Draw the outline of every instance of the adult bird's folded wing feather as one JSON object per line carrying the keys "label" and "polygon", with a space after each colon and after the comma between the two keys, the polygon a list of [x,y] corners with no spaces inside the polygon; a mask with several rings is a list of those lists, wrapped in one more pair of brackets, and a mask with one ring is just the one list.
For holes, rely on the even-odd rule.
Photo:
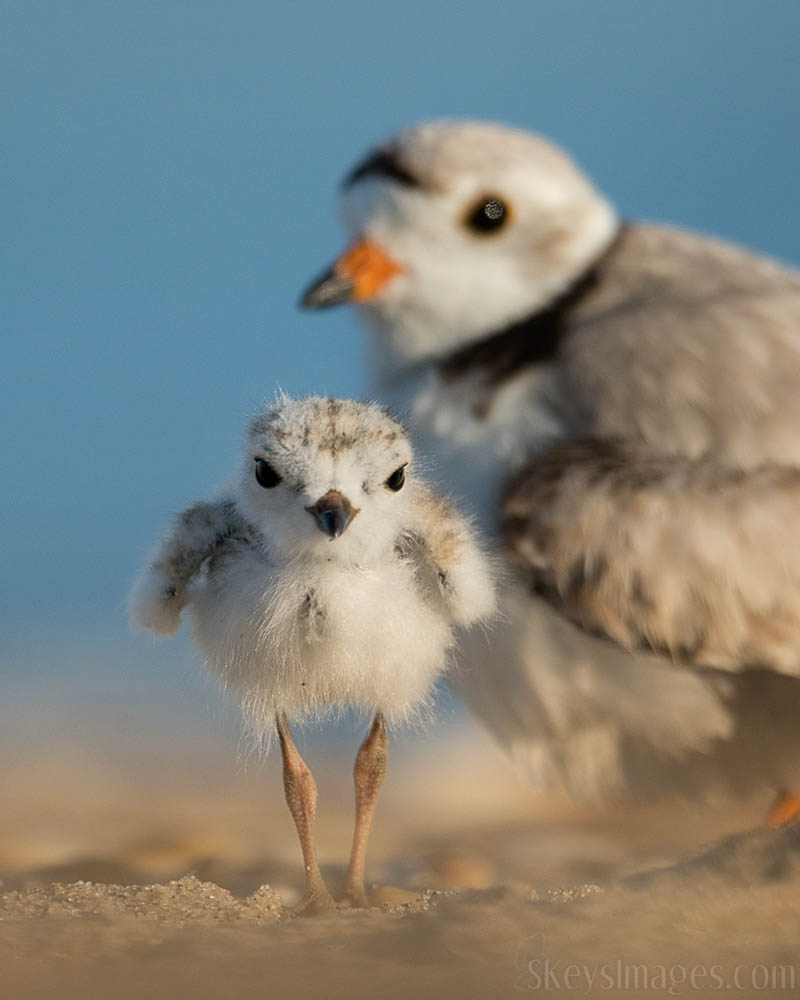
{"label": "adult bird's folded wing feather", "polygon": [[525,468],[507,488],[503,507],[505,547],[529,575],[531,585],[586,629],[606,635],[627,649],[651,649],[683,662],[737,671],[756,666],[796,676],[800,670],[800,469],[771,465],[743,470],[708,460],[654,455],[640,444],[586,440],[557,446]]}

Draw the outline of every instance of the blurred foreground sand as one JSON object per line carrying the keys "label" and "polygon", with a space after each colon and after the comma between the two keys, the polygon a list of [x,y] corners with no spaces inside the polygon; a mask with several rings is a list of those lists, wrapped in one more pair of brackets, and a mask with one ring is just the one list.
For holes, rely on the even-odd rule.
{"label": "blurred foreground sand", "polygon": [[[237,766],[230,737],[196,739],[178,726],[125,743],[121,753],[74,731],[69,738],[5,738],[0,825],[0,962],[3,998],[344,997],[496,997],[538,991],[554,995],[656,995],[659,965],[679,980],[682,967],[695,966],[695,989],[685,982],[670,995],[713,995],[712,965],[730,979],[737,966],[796,966],[794,991],[778,989],[789,972],[775,971],[766,991],[741,971],[734,995],[800,995],[800,832],[791,829],[733,836],[758,826],[767,801],[701,810],[669,803],[592,810],[532,793],[512,772],[475,725],[452,722],[396,742],[372,840],[368,881],[393,888],[374,895],[384,908],[300,920],[282,910],[297,899],[303,876],[294,832],[282,799],[278,759],[273,754],[264,765]],[[333,889],[344,875],[352,817],[350,770],[359,734],[345,747],[313,737],[301,743],[318,780],[320,861]],[[587,982],[559,978],[570,963],[608,971],[587,994]],[[548,983],[537,980],[546,956],[560,964]]]}

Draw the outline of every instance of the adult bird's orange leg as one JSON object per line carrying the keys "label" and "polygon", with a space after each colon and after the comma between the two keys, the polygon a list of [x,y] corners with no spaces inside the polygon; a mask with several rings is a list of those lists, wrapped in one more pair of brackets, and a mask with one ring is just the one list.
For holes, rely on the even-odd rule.
{"label": "adult bird's orange leg", "polygon": [[364,884],[364,877],[367,845],[376,803],[387,770],[388,746],[386,726],[382,713],[377,713],[371,728],[358,753],[354,768],[355,800],[355,825],[351,854],[347,874],[343,904],[355,907],[363,907],[368,905]]}
{"label": "adult bird's orange leg", "polygon": [[767,822],[769,827],[776,828],[787,823],[800,821],[800,796],[786,791],[781,791],[778,796],[768,816]]}
{"label": "adult bird's orange leg", "polygon": [[287,717],[284,713],[279,713],[275,719],[283,758],[283,781],[286,802],[294,821],[301,846],[305,870],[305,894],[294,910],[295,914],[320,912],[334,908],[335,904],[321,874],[316,855],[314,831],[317,797],[316,785],[311,772],[300,755],[293,740]]}

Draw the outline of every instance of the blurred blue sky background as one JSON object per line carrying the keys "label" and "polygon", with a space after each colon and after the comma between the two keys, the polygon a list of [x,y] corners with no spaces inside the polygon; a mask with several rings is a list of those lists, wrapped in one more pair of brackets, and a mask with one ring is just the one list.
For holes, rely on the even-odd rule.
{"label": "blurred blue sky background", "polygon": [[207,693],[185,639],[159,647],[127,632],[123,601],[133,574],[170,513],[218,485],[232,469],[244,416],[278,385],[290,391],[361,392],[360,334],[348,311],[309,316],[296,311],[298,293],[342,245],[332,200],[339,176],[367,146],[402,124],[447,115],[499,119],[546,133],[571,150],[627,215],[664,219],[715,232],[800,263],[799,212],[800,3],[795,0],[544,0],[322,4],[207,0],[4,0],[0,7],[0,99],[2,103],[0,428],[3,480],[0,508],[3,571],[0,669],[9,705],[22,687],[42,692],[91,690],[95,699],[206,701]]}

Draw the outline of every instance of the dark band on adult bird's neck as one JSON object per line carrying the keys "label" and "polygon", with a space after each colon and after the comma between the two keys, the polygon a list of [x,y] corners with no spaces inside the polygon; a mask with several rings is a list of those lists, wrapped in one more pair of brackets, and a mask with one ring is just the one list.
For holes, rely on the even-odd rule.
{"label": "dark band on adult bird's neck", "polygon": [[439,360],[435,365],[444,381],[456,380],[474,372],[480,372],[486,384],[496,386],[526,368],[551,361],[557,356],[573,312],[599,284],[629,231],[629,226],[622,222],[610,242],[596,260],[558,296],[550,303],[536,312],[476,342],[470,344]]}

